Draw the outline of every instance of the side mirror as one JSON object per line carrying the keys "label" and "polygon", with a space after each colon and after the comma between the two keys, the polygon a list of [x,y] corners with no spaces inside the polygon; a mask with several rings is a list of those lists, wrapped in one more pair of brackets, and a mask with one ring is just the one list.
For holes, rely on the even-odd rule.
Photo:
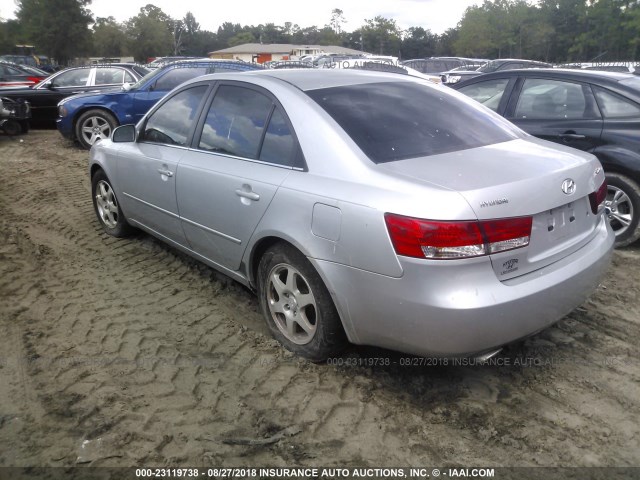
{"label": "side mirror", "polygon": [[129,125],[123,125],[118,127],[113,131],[112,140],[115,143],[120,143],[135,142],[136,138],[136,129],[135,125],[131,124]]}
{"label": "side mirror", "polygon": [[45,83],[45,87],[50,90],[53,90],[55,87],[52,81],[48,81],[50,82]]}

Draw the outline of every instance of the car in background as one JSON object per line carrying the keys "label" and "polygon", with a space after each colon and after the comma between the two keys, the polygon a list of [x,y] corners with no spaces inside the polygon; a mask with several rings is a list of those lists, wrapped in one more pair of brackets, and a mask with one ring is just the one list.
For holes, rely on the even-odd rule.
{"label": "car in background", "polygon": [[[460,67],[471,65],[476,65],[480,60],[458,57],[430,57],[432,58],[406,60],[401,62],[402,65],[412,68],[424,74],[440,75],[444,72]],[[485,61],[481,61],[482,64]]]}
{"label": "car in background", "polygon": [[311,62],[307,62],[296,60],[281,60],[279,61],[274,61],[266,62],[262,65],[266,68],[275,69],[286,69],[309,68],[315,68]]}
{"label": "car in background", "polygon": [[519,59],[497,59],[495,60],[491,60],[474,70],[459,70],[443,79],[443,83],[450,86],[459,82],[463,81],[483,75],[487,73],[517,69],[530,68],[551,68],[552,64],[538,61]]}
{"label": "car in background", "polygon": [[0,61],[0,87],[5,87],[28,86],[36,84],[46,78],[50,74],[36,68],[25,65],[21,65],[9,62]]}
{"label": "car in background", "polygon": [[390,59],[365,57],[365,58],[350,59],[332,63],[332,68],[339,69],[355,69],[391,73],[395,73],[407,75],[429,81],[436,84],[441,83],[440,77],[435,75],[430,75],[424,74],[408,66],[401,65]]}
{"label": "car in background", "polygon": [[500,71],[457,84],[453,87],[495,111],[532,135],[594,154],[603,166],[607,177],[608,191],[605,203],[606,211],[616,236],[616,245],[622,246],[628,245],[640,238],[640,78],[631,74],[578,70],[550,69]]}
{"label": "car in background", "polygon": [[150,70],[153,70],[164,67],[166,65],[173,62],[200,58],[203,59],[207,58],[205,57],[180,56],[170,56],[166,57],[161,57],[157,58],[150,62],[144,66]]}
{"label": "car in background", "polygon": [[635,62],[601,62],[595,63],[587,62],[585,63],[572,63],[560,65],[559,68],[570,69],[581,69],[613,72],[626,73],[633,73],[640,76],[640,68]]}
{"label": "car in background", "polygon": [[315,362],[337,355],[346,342],[383,347],[417,355],[488,358],[506,344],[545,329],[578,306],[598,287],[609,265],[615,237],[601,209],[606,187],[601,165],[594,156],[531,137],[497,115],[454,91],[410,76],[354,70],[290,69],[208,75],[185,82],[157,103],[136,125],[120,125],[110,138],[92,145],[88,170],[95,213],[103,230],[117,238],[129,234],[132,226],[140,228],[255,290],[268,328],[286,348]]}
{"label": "car in background", "polygon": [[[440,75],[443,84],[457,83],[461,78],[457,76],[458,72],[472,72],[483,66],[486,62],[479,64],[469,64],[465,66],[458,67],[446,72],[442,72]],[[451,77],[451,80],[448,78]]]}
{"label": "car in background", "polygon": [[0,89],[0,95],[17,100],[29,101],[31,108],[31,125],[45,127],[54,127],[57,116],[57,105],[62,99],[75,94],[91,91],[120,90],[124,84],[136,82],[150,71],[145,68],[134,64],[120,63],[68,68],[47,77],[39,83],[30,87]]}
{"label": "car in background", "polygon": [[27,133],[29,129],[30,108],[28,102],[21,102],[0,96],[0,131],[1,131],[10,136],[17,135],[21,133]]}
{"label": "car in background", "polygon": [[137,123],[151,107],[167,93],[180,84],[195,77],[210,73],[234,71],[245,71],[263,69],[261,65],[234,60],[198,59],[171,63],[161,68],[152,71],[136,83],[119,91],[100,93],[89,93],[71,96],[61,101],[58,106],[57,128],[64,137],[77,141],[84,148],[89,149],[97,140],[109,138],[114,128],[119,125]]}

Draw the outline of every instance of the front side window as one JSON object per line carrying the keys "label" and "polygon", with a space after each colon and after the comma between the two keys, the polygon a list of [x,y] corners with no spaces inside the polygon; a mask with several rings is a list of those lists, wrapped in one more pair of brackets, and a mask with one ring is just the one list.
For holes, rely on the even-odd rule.
{"label": "front side window", "polygon": [[473,101],[438,88],[408,81],[373,83],[334,87],[307,91],[306,93],[329,114],[373,162],[382,163],[409,158],[429,156],[484,146],[521,138],[520,130],[502,118],[482,108]]}
{"label": "front side window", "polygon": [[514,116],[518,119],[594,119],[599,117],[593,96],[588,86],[576,83],[545,79],[526,79],[523,86],[516,108]]}
{"label": "front side window", "polygon": [[489,108],[497,112],[499,105],[509,81],[506,77],[502,79],[495,79],[479,82],[473,84],[459,89],[459,91]]}
{"label": "front side window", "polygon": [[89,78],[90,73],[90,69],[86,68],[85,69],[73,70],[66,72],[62,73],[53,79],[53,86],[58,87],[64,87],[85,86]]}
{"label": "front side window", "polygon": [[267,121],[273,107],[272,101],[266,96],[256,91],[238,86],[223,85],[217,91],[206,118],[199,144],[199,149],[253,159],[257,159],[264,130]]}
{"label": "front side window", "polygon": [[607,90],[598,87],[594,87],[595,95],[605,118],[640,118],[640,106],[637,104]]}
{"label": "front side window", "polygon": [[186,146],[190,131],[196,121],[196,115],[200,104],[209,86],[201,85],[180,92],[172,97],[156,110],[149,118],[145,126],[142,137],[142,141],[171,145]]}

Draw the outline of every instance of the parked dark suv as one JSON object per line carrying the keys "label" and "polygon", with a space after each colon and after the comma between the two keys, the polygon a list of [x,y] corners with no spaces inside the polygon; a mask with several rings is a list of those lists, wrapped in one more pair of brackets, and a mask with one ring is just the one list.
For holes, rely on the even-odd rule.
{"label": "parked dark suv", "polygon": [[454,88],[489,107],[527,132],[537,137],[589,152],[597,156],[605,169],[608,185],[608,193],[605,204],[611,224],[616,234],[616,246],[628,245],[640,237],[640,77],[631,74],[578,70],[546,69],[526,69],[494,72],[454,85]]}

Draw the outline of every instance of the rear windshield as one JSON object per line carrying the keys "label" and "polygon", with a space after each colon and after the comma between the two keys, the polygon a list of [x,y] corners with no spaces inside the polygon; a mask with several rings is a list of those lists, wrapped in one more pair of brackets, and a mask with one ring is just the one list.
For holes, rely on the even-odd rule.
{"label": "rear windshield", "polygon": [[520,138],[521,134],[519,130],[501,118],[471,100],[440,88],[409,82],[384,82],[335,87],[305,92],[322,107],[345,131],[374,163],[383,163],[410,158],[434,155],[484,146]]}

